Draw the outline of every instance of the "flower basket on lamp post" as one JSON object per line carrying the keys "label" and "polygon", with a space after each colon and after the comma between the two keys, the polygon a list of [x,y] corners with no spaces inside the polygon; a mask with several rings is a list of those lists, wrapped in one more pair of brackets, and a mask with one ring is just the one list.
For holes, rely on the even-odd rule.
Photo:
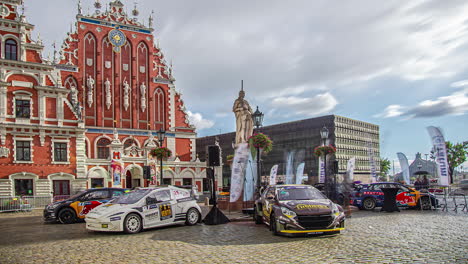
{"label": "flower basket on lamp post", "polygon": [[319,146],[315,147],[314,152],[314,154],[318,157],[319,157],[323,154],[327,155],[328,154],[332,154],[336,152],[336,148],[334,146],[330,145],[325,145],[323,146]]}
{"label": "flower basket on lamp post", "polygon": [[152,151],[150,152],[151,156],[155,157],[159,159],[166,159],[172,155],[172,151],[169,149],[165,147],[159,147],[155,149],[150,150]]}
{"label": "flower basket on lamp post", "polygon": [[251,148],[259,149],[263,149],[261,150],[265,153],[271,152],[273,143],[272,141],[268,136],[262,133],[256,133],[250,137],[248,141]]}

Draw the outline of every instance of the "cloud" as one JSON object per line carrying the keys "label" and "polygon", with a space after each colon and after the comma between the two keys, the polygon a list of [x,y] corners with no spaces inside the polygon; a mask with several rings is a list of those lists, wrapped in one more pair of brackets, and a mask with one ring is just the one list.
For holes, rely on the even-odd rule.
{"label": "cloud", "polygon": [[203,118],[202,114],[198,113],[192,113],[191,111],[187,111],[190,123],[194,125],[195,126],[197,130],[201,130],[210,128],[214,126],[214,121],[208,120]]}
{"label": "cloud", "polygon": [[379,117],[388,118],[392,117],[405,116],[409,118],[424,118],[437,117],[449,115],[463,115],[468,112],[468,88],[466,88],[455,92],[450,95],[439,97],[433,100],[426,100],[421,102],[414,107],[405,107],[398,105],[390,105],[380,114],[374,116]]}
{"label": "cloud", "polygon": [[328,93],[319,94],[315,96],[311,97],[298,97],[294,96],[286,97],[279,97],[272,99],[271,106],[275,108],[278,112],[304,116],[313,116],[322,114],[327,113],[333,110],[337,106],[338,102],[333,95],[327,92]]}
{"label": "cloud", "polygon": [[401,111],[403,110],[403,107],[399,105],[390,105],[385,108],[385,110],[381,113],[373,116],[378,118],[380,117],[387,118],[400,116],[405,112]]}

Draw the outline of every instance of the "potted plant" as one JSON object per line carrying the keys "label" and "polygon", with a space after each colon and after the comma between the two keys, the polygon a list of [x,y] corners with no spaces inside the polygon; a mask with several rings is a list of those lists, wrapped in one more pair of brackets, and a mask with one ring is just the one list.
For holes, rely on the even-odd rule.
{"label": "potted plant", "polygon": [[319,157],[320,156],[323,154],[332,154],[336,152],[336,148],[334,146],[330,145],[325,145],[323,146],[319,146],[315,147],[314,152],[315,155]]}
{"label": "potted plant", "polygon": [[228,155],[226,157],[226,164],[231,165],[233,161],[234,155],[232,154]]}
{"label": "potted plant", "polygon": [[262,153],[267,153],[271,151],[272,149],[273,142],[272,141],[268,136],[262,133],[257,133],[255,134],[254,134],[248,139],[249,145],[251,148],[260,149],[264,152]]}
{"label": "potted plant", "polygon": [[166,159],[172,155],[172,151],[169,149],[165,147],[157,147],[159,148],[152,149],[150,153],[151,155],[151,156],[155,157],[159,159]]}

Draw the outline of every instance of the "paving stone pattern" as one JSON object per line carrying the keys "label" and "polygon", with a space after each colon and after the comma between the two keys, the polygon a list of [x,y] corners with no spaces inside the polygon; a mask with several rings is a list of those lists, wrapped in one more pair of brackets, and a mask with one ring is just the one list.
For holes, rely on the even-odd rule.
{"label": "paving stone pattern", "polygon": [[224,225],[210,226],[205,225],[168,227],[148,230],[136,235],[129,235],[118,233],[98,233],[86,231],[83,223],[70,225],[50,224],[43,224],[40,215],[32,213],[24,214],[0,214],[0,263],[468,263],[468,214],[444,212],[404,210],[398,213],[372,212],[356,212],[346,223],[347,229],[341,235],[292,238],[273,236],[264,225],[256,225],[252,222],[235,222]]}

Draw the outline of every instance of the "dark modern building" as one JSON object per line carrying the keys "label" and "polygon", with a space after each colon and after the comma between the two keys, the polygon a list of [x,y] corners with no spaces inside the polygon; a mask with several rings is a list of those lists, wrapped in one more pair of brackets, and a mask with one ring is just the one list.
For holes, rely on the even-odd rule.
{"label": "dark modern building", "polygon": [[[322,140],[320,136],[320,131],[325,125],[329,131],[329,144],[336,146],[337,151],[330,160],[327,160],[327,175],[333,175],[332,165],[334,160],[337,160],[339,165],[338,178],[346,172],[347,161],[352,157],[356,157],[354,179],[366,182],[371,182],[370,171],[371,173],[369,149],[372,149],[372,156],[375,161],[376,173],[380,171],[379,126],[365,122],[335,115],[319,117],[262,127],[258,130],[269,136],[273,142],[273,150],[269,153],[262,156],[262,175],[269,175],[271,167],[278,163],[278,176],[280,177],[286,174],[287,166],[291,166],[295,169],[301,162],[305,162],[304,173],[310,183],[318,183],[318,159],[313,152],[314,148],[322,144]],[[206,146],[215,144],[218,138],[222,153],[222,160],[226,161],[226,156],[234,153],[233,144],[235,137],[235,132],[205,137],[197,138],[196,143],[197,153],[201,159],[205,159]],[[231,173],[229,165],[224,162],[223,171],[223,185],[228,186]]]}

